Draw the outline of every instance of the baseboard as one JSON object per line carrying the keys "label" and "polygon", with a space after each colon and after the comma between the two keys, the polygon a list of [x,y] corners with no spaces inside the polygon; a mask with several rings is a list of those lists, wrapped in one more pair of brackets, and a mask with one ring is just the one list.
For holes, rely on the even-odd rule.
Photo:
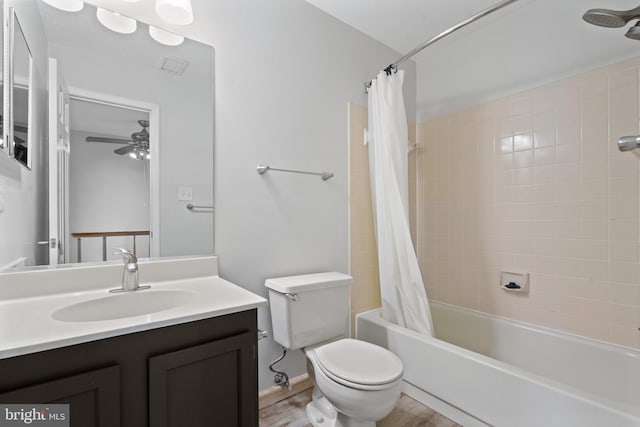
{"label": "baseboard", "polygon": [[290,391],[281,386],[274,386],[259,392],[259,408],[261,409],[286,399],[293,395],[299,393],[312,387],[313,385],[312,381],[306,373],[293,378],[289,381],[292,387]]}

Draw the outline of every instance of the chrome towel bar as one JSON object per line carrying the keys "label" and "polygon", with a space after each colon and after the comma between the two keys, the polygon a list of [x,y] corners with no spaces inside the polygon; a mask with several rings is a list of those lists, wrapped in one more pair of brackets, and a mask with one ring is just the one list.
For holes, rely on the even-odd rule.
{"label": "chrome towel bar", "polygon": [[312,175],[316,175],[321,177],[323,181],[326,181],[334,176],[334,174],[330,172],[313,172],[296,170],[276,168],[271,167],[268,165],[257,165],[257,173],[261,175],[265,174],[268,170],[275,171],[294,173]]}
{"label": "chrome towel bar", "polygon": [[204,209],[213,210],[214,208],[214,206],[204,205],[195,205],[191,203],[188,203],[186,206],[187,209],[191,211],[192,211],[195,209]]}

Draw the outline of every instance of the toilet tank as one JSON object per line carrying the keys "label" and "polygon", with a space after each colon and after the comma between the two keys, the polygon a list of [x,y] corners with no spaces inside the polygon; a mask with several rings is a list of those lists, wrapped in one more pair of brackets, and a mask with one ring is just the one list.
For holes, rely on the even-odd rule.
{"label": "toilet tank", "polygon": [[352,277],[345,274],[333,272],[266,279],[265,284],[268,290],[274,340],[284,347],[291,350],[309,346],[330,340],[348,336],[350,323],[349,312],[350,301],[349,288],[353,281]]}

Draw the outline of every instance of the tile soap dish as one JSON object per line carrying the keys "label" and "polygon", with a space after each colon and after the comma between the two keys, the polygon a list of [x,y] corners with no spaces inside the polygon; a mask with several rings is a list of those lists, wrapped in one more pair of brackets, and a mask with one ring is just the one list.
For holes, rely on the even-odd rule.
{"label": "tile soap dish", "polygon": [[507,291],[512,292],[528,292],[529,278],[529,273],[502,272],[501,271],[501,276],[500,287]]}

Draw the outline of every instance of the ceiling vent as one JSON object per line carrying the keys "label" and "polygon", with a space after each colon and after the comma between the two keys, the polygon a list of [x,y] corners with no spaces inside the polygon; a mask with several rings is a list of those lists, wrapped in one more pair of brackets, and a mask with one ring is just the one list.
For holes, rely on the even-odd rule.
{"label": "ceiling vent", "polygon": [[162,61],[160,68],[160,70],[169,73],[176,75],[181,76],[189,65],[189,62],[178,58],[165,57]]}

